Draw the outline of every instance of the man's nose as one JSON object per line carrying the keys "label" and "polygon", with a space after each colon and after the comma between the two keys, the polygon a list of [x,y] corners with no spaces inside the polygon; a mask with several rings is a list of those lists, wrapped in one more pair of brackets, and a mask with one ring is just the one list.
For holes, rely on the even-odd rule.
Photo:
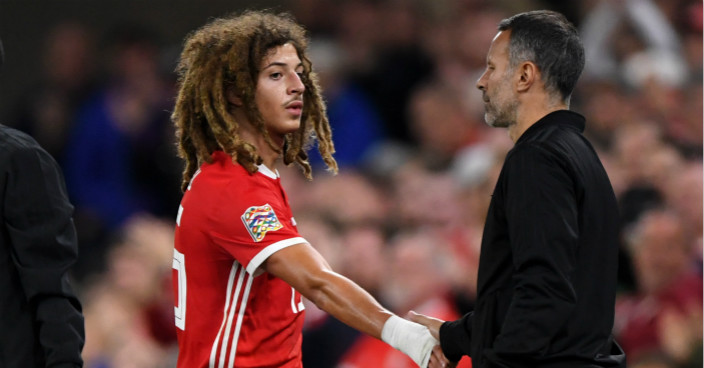
{"label": "man's nose", "polygon": [[289,87],[289,92],[290,94],[303,93],[305,89],[305,86],[301,79],[300,75],[299,75],[295,73],[293,78],[291,79],[292,81]]}

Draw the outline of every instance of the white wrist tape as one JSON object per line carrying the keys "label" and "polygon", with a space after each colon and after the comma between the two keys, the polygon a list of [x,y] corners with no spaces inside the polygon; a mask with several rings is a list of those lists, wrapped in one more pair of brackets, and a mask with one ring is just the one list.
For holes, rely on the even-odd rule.
{"label": "white wrist tape", "polygon": [[426,368],[433,348],[438,342],[430,333],[426,327],[417,323],[406,320],[394,315],[385,322],[382,330],[381,337],[383,341],[412,358],[412,360],[422,368]]}

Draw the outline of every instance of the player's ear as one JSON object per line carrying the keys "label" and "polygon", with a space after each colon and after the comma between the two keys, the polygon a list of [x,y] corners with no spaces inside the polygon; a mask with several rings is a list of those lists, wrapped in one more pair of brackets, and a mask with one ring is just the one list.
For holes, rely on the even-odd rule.
{"label": "player's ear", "polygon": [[226,88],[225,92],[226,96],[225,96],[229,104],[239,107],[241,107],[243,104],[241,97],[238,95],[233,86],[231,86]]}
{"label": "player's ear", "polygon": [[539,71],[536,65],[529,61],[527,61],[520,64],[517,68],[519,74],[518,78],[517,89],[518,92],[525,92],[536,82],[536,78],[539,78]]}

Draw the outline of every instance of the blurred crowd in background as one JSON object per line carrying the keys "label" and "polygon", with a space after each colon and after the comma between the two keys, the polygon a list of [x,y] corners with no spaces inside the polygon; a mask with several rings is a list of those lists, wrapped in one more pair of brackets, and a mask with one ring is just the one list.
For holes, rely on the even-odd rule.
{"label": "blurred crowd in background", "polygon": [[[685,0],[589,0],[568,2],[453,0],[299,0],[279,9],[290,11],[310,32],[312,61],[324,90],[341,172],[336,177],[319,168],[309,183],[294,166],[279,169],[302,235],[325,256],[333,268],[360,284],[395,312],[403,315],[409,310],[451,320],[472,309],[484,217],[502,161],[512,144],[505,130],[490,128],[483,122],[483,104],[475,83],[484,69],[486,53],[500,19],[525,10],[547,8],[563,11],[581,30],[588,63],[571,101],[571,109],[587,117],[587,133],[604,163],[620,203],[623,230],[614,334],[627,353],[630,368],[681,368],[702,366],[702,129],[702,1]],[[88,368],[158,368],[174,366],[176,349],[171,288],[172,236],[180,195],[181,161],[176,157],[174,131],[169,118],[175,95],[175,63],[180,45],[164,44],[149,24],[118,27],[100,38],[92,28],[78,22],[59,22],[44,36],[42,80],[13,102],[10,116],[0,116],[2,123],[27,131],[58,160],[64,171],[79,233],[80,259],[72,273],[84,306],[87,335],[84,357]],[[411,368],[411,361],[375,339],[362,336],[308,304],[303,348],[305,368]],[[322,168],[320,160],[312,153],[314,167]]]}

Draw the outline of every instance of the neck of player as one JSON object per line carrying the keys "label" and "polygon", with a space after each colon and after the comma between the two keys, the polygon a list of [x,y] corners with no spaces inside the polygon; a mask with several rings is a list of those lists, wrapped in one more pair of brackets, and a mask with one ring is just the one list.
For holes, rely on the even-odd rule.
{"label": "neck of player", "polygon": [[278,152],[267,143],[265,137],[250,123],[243,114],[235,114],[235,118],[239,123],[238,132],[241,139],[253,145],[256,149],[257,154],[262,158],[264,165],[273,170],[277,162],[281,157],[281,153],[283,150],[284,136],[270,135],[271,140],[274,144],[274,146],[279,148]]}

